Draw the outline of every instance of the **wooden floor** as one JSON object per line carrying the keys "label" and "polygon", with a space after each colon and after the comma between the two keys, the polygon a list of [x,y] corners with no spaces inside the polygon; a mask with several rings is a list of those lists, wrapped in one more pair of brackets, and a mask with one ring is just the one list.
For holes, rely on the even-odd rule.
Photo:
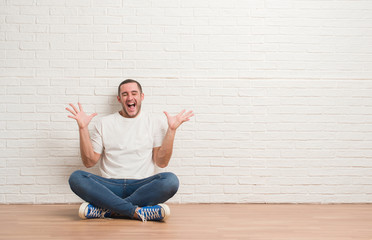
{"label": "wooden floor", "polygon": [[0,221],[0,239],[97,239],[119,240],[134,239],[151,239],[155,240],[176,239],[265,239],[301,240],[332,239],[336,240],[349,239],[372,239],[372,204],[325,205],[255,204],[192,204],[190,205],[170,205],[172,215],[166,223],[156,222],[143,223],[139,221],[120,219],[106,219],[80,220],[77,215],[79,205],[0,205],[1,216]]}

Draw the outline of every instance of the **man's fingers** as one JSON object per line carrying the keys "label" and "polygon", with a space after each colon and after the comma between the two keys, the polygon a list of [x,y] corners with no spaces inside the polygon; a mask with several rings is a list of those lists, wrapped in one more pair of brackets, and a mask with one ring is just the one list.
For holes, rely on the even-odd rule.
{"label": "man's fingers", "polygon": [[74,109],[75,113],[79,113],[79,112],[75,106],[71,103],[69,105]]}
{"label": "man's fingers", "polygon": [[76,120],[76,117],[74,116],[68,115],[68,117]]}
{"label": "man's fingers", "polygon": [[81,104],[80,103],[79,101],[78,104],[78,105],[81,112],[83,112],[83,109]]}
{"label": "man's fingers", "polygon": [[89,116],[92,118],[98,115],[97,113],[94,113]]}
{"label": "man's fingers", "polygon": [[183,119],[183,123],[184,122],[190,121],[190,118],[187,118]]}
{"label": "man's fingers", "polygon": [[[185,109],[180,112],[180,113],[175,116],[172,117],[177,117],[175,118],[179,119],[177,120],[182,122],[189,121],[192,116],[194,116],[194,114],[192,110],[191,110],[186,113],[185,114],[186,110]],[[165,115],[166,115],[168,119],[171,117],[168,112],[164,111],[163,111]]]}
{"label": "man's fingers", "polygon": [[[178,112],[177,116],[180,116],[188,118],[194,116],[194,114],[192,110],[191,110],[186,113],[185,114],[186,110],[185,109],[183,110],[179,113]],[[165,111],[164,112],[167,117],[170,117],[169,113]]]}
{"label": "man's fingers", "polygon": [[70,112],[74,115],[77,114],[70,109],[71,108],[66,107],[65,109]]}
{"label": "man's fingers", "polygon": [[178,115],[178,116],[182,116],[186,110],[185,109],[181,111]]}
{"label": "man's fingers", "polygon": [[194,115],[193,111],[191,111],[187,112],[187,113],[183,115],[183,118],[186,120],[184,121],[189,121],[192,116],[194,116]]}
{"label": "man's fingers", "polygon": [[193,116],[194,116],[194,114],[192,110],[188,112],[184,115],[189,118]]}

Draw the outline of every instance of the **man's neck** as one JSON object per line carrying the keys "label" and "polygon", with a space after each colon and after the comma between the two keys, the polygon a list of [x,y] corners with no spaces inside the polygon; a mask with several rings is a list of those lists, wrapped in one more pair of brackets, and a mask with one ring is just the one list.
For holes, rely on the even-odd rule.
{"label": "man's neck", "polygon": [[125,115],[123,110],[120,110],[119,113],[122,117],[129,119],[131,119],[135,118],[139,116],[141,112],[141,110],[133,117],[132,117]]}

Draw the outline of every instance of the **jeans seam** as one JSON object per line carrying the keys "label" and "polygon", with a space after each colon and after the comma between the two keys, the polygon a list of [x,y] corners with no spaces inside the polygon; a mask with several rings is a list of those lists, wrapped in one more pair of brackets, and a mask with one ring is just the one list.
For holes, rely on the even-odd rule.
{"label": "jeans seam", "polygon": [[115,183],[108,181],[107,181],[104,179],[98,178],[94,176],[96,175],[92,174],[90,174],[86,176],[92,179],[97,182],[103,182],[109,184],[118,186],[123,185],[119,183]]}
{"label": "jeans seam", "polygon": [[149,182],[153,181],[153,180],[161,178],[161,175],[159,174],[155,174],[157,175],[153,175],[151,178],[143,179],[141,181],[129,184],[125,184],[128,185],[132,186],[134,185],[143,184],[143,183],[148,181]]}

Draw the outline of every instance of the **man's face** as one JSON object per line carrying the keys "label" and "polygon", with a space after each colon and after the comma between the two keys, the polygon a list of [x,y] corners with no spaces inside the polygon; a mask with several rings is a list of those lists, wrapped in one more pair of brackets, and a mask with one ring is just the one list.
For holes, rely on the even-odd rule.
{"label": "man's face", "polygon": [[120,103],[121,103],[122,107],[122,113],[123,117],[132,118],[136,117],[140,112],[141,108],[141,103],[144,98],[144,94],[140,92],[140,88],[139,90],[137,83],[127,83],[120,86],[120,94],[117,98]]}

